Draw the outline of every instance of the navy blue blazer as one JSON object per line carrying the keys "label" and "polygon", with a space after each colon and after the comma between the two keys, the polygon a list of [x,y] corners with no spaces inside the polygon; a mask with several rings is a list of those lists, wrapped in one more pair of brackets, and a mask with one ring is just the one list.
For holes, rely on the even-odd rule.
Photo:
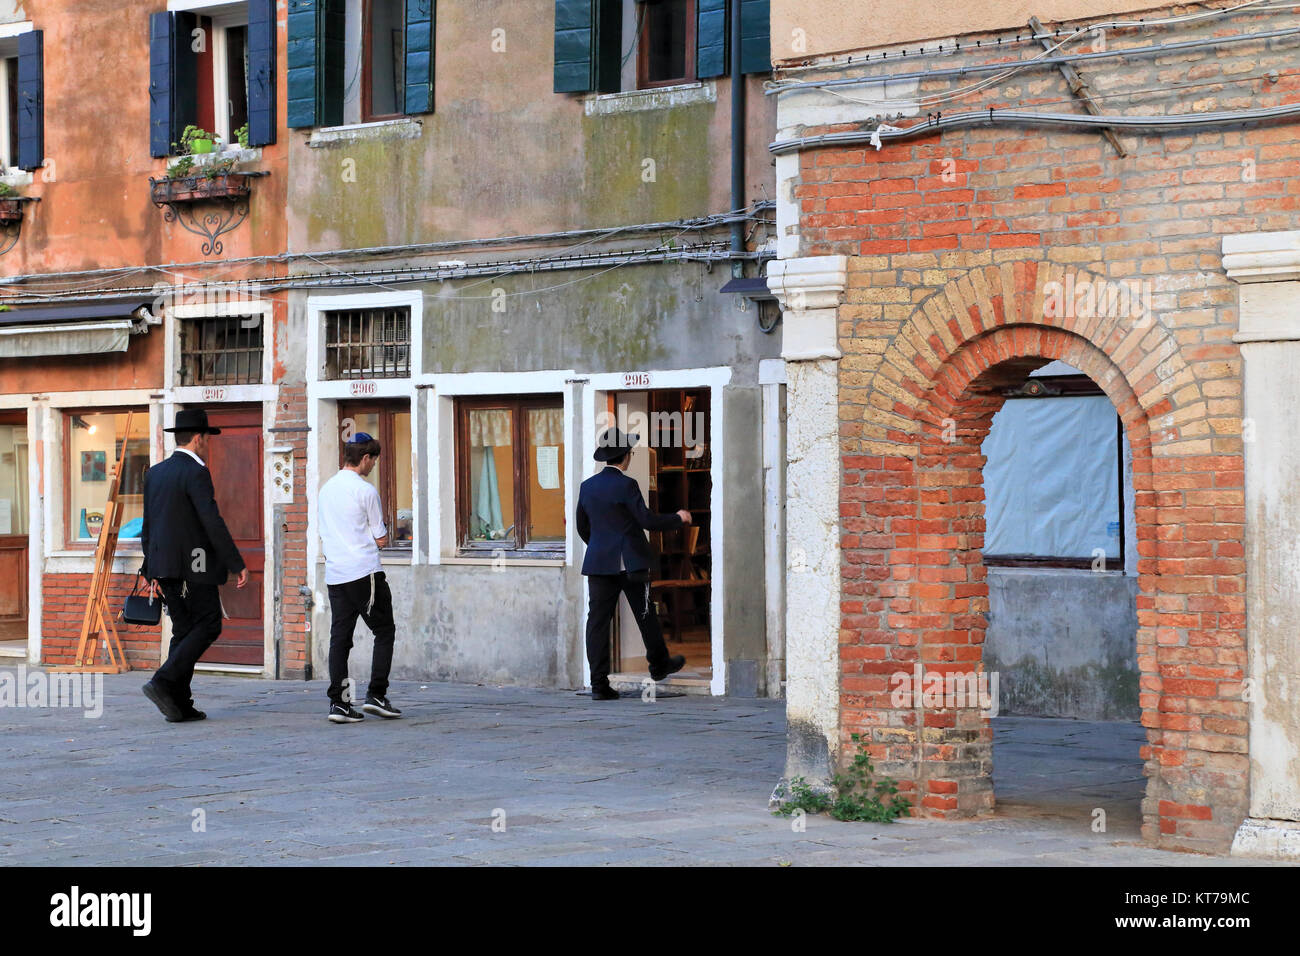
{"label": "navy blue blazer", "polygon": [[622,569],[634,573],[649,570],[652,559],[651,549],[644,531],[674,530],[684,525],[678,514],[655,514],[647,508],[637,481],[614,466],[608,466],[582,483],[577,505],[576,524],[578,534],[587,545],[582,571],[583,575],[618,575]]}
{"label": "navy blue blazer", "polygon": [[[238,574],[246,566],[218,509],[210,470],[179,449],[171,457],[149,468],[145,474],[143,493],[144,510],[141,543],[145,559],[140,572],[148,579],[182,579],[190,582],[220,585],[225,583],[230,572]],[[204,561],[196,561],[196,549],[202,549]]]}

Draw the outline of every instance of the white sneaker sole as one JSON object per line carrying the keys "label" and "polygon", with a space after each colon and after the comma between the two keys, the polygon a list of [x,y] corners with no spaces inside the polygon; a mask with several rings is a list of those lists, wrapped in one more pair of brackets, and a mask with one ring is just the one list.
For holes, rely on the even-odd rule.
{"label": "white sneaker sole", "polygon": [[391,719],[395,719],[401,716],[401,712],[389,711],[385,710],[377,705],[367,703],[363,705],[362,710],[368,713]]}
{"label": "white sneaker sole", "polygon": [[361,722],[364,718],[359,716],[357,717],[350,717],[342,715],[330,714],[328,717],[328,721],[336,723],[350,723]]}

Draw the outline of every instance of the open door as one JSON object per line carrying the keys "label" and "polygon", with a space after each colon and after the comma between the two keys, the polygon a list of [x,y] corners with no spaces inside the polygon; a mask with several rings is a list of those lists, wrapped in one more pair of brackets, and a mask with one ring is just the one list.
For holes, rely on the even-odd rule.
{"label": "open door", "polygon": [[26,656],[28,635],[28,551],[29,547],[28,508],[28,448],[27,415],[25,411],[0,412],[0,651],[9,652],[3,656]]}

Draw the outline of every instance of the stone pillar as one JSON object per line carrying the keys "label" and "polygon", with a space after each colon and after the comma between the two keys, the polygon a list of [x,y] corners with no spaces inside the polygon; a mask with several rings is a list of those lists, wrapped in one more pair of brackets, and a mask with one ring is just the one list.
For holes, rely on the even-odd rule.
{"label": "stone pillar", "polygon": [[1224,236],[1223,259],[1227,275],[1239,283],[1239,331],[1234,337],[1243,354],[1244,376],[1245,528],[1248,679],[1243,696],[1249,703],[1250,816],[1240,825],[1231,848],[1234,855],[1300,860],[1300,439],[1300,231]]}
{"label": "stone pillar", "polygon": [[783,308],[783,352],[787,381],[786,631],[788,748],[785,781],[802,776],[811,784],[828,785],[838,757],[840,712],[840,521],[839,360],[837,308],[847,284],[847,258],[841,255],[777,260],[768,266],[768,286]]}

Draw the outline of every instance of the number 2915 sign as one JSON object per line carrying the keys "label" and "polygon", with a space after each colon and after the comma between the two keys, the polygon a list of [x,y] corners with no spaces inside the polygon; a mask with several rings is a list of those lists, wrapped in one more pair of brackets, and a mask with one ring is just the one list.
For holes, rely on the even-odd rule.
{"label": "number 2915 sign", "polygon": [[638,372],[636,373],[624,373],[623,378],[623,388],[649,388],[651,384],[651,374],[648,372]]}

